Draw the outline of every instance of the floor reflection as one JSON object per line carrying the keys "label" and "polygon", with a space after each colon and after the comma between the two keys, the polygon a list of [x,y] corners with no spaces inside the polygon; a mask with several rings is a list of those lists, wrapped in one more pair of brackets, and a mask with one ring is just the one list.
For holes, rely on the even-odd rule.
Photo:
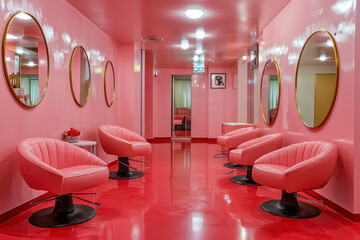
{"label": "floor reflection", "polygon": [[[227,158],[216,159],[212,158],[219,148],[217,144],[195,143],[183,139],[176,140],[171,143],[153,143],[153,154],[145,157],[146,165],[145,176],[139,179],[123,180],[109,179],[107,183],[92,189],[88,189],[84,192],[98,192],[97,196],[91,196],[89,200],[99,202],[103,205],[96,208],[98,214],[90,221],[74,226],[56,229],[46,229],[35,227],[29,224],[27,220],[30,214],[44,207],[48,207],[51,203],[40,204],[5,223],[0,225],[0,239],[123,239],[169,239],[173,240],[218,239],[329,239],[360,239],[360,225],[352,223],[325,206],[321,206],[322,213],[318,217],[311,219],[287,219],[267,214],[260,209],[260,204],[270,199],[278,199],[281,191],[261,186],[243,186],[229,181],[232,176],[244,174],[244,171],[228,174],[229,169],[222,166],[227,162]],[[145,167],[140,163],[133,163],[135,168]],[[118,166],[113,166],[110,170],[115,170]]]}

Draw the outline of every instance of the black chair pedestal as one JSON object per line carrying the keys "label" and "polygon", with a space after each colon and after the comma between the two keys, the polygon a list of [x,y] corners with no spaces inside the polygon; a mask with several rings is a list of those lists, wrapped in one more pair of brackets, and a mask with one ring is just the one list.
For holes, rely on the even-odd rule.
{"label": "black chair pedestal", "polygon": [[260,186],[260,184],[259,184],[253,180],[252,175],[252,170],[253,166],[245,166],[247,167],[247,171],[246,175],[240,175],[232,177],[231,180],[232,182],[243,185],[247,185]]}
{"label": "black chair pedestal", "polygon": [[118,167],[118,171],[114,171],[110,172],[109,178],[116,179],[130,179],[139,178],[145,175],[143,172],[137,171],[130,171],[129,164],[129,158],[127,157],[118,157],[118,162],[119,160]]}
{"label": "black chair pedestal", "polygon": [[261,209],[273,215],[289,218],[299,219],[316,217],[321,213],[320,209],[308,203],[302,202],[297,200],[295,193],[288,193],[283,190],[282,192],[282,196],[281,200],[272,200],[265,202],[261,205]]}
{"label": "black chair pedestal", "polygon": [[245,166],[244,165],[240,165],[235,163],[229,163],[231,162],[223,164],[224,167],[238,169],[245,169]]}
{"label": "black chair pedestal", "polygon": [[40,227],[49,228],[55,228],[69,226],[85,222],[93,218],[96,214],[96,210],[90,206],[78,204],[74,204],[71,194],[65,195],[56,196],[55,201],[55,206],[42,209],[36,212],[31,215],[28,221],[33,225]]}

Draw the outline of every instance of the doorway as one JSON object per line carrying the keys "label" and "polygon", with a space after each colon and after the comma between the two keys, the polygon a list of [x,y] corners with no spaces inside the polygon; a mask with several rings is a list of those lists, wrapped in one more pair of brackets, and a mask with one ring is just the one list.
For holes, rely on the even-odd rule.
{"label": "doorway", "polygon": [[179,137],[184,138],[182,137],[191,138],[191,75],[173,75],[172,78],[172,110],[171,108],[172,115],[171,117],[172,137]]}

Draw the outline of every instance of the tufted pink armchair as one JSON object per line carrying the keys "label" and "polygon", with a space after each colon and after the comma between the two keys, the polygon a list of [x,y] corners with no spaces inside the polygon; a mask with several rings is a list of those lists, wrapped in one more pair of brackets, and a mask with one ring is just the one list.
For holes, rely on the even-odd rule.
{"label": "tufted pink armchair", "polygon": [[279,133],[267,135],[257,138],[251,140],[241,144],[235,149],[230,151],[229,157],[229,161],[236,164],[243,165],[247,166],[247,171],[246,175],[240,175],[232,177],[231,181],[239,184],[248,185],[260,185],[254,181],[252,177],[252,170],[255,160],[266,154],[281,148],[283,143],[283,135]]}
{"label": "tufted pink armchair", "polygon": [[118,156],[119,165],[117,171],[110,172],[110,178],[119,179],[129,179],[136,178],[144,176],[144,172],[134,171],[130,171],[129,167],[130,168],[134,168],[129,165],[129,157],[136,156],[141,156],[151,154],[152,149],[151,145],[145,139],[139,135],[127,129],[118,126],[108,125],[101,125],[98,130],[100,141],[103,148],[106,153]]}
{"label": "tufted pink armchair", "polygon": [[316,207],[310,204],[303,202],[298,202],[296,192],[322,188],[329,180],[334,170],[337,160],[337,148],[335,144],[326,142],[314,141],[295,144],[289,146],[267,154],[255,161],[252,174],[255,181],[266,186],[282,190],[282,196],[281,200],[273,200],[262,203],[261,208],[265,211],[275,215],[292,218],[307,218],[316,216],[320,214],[320,210]]}
{"label": "tufted pink armchair", "polygon": [[[107,182],[109,174],[107,164],[97,157],[85,150],[63,141],[53,139],[41,138],[32,138],[21,141],[18,145],[18,158],[19,170],[27,184],[34,189],[48,191],[56,195],[44,201],[55,199],[55,207],[51,207],[43,209],[35,213],[29,218],[29,222],[36,226],[45,227],[62,227],[77,224],[91,219],[96,213],[95,209],[87,205],[73,204],[73,198],[76,192]],[[87,200],[79,198],[87,202]]]}
{"label": "tufted pink armchair", "polygon": [[[231,150],[236,148],[241,144],[248,141],[261,136],[263,130],[259,129],[250,127],[248,128],[243,128],[239,129],[229,132],[222,136],[217,137],[217,143],[223,148],[225,148]],[[243,166],[230,162],[224,164],[225,167],[234,168],[243,168]],[[226,157],[230,155],[228,154],[217,154],[213,157],[215,158]]]}

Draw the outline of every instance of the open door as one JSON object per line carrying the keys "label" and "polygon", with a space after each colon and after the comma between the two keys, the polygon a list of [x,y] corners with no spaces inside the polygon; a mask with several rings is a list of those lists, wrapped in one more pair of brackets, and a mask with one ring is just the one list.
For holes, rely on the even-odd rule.
{"label": "open door", "polygon": [[173,75],[172,80],[172,119],[171,117],[172,125],[172,137],[186,137],[191,138],[191,75]]}

